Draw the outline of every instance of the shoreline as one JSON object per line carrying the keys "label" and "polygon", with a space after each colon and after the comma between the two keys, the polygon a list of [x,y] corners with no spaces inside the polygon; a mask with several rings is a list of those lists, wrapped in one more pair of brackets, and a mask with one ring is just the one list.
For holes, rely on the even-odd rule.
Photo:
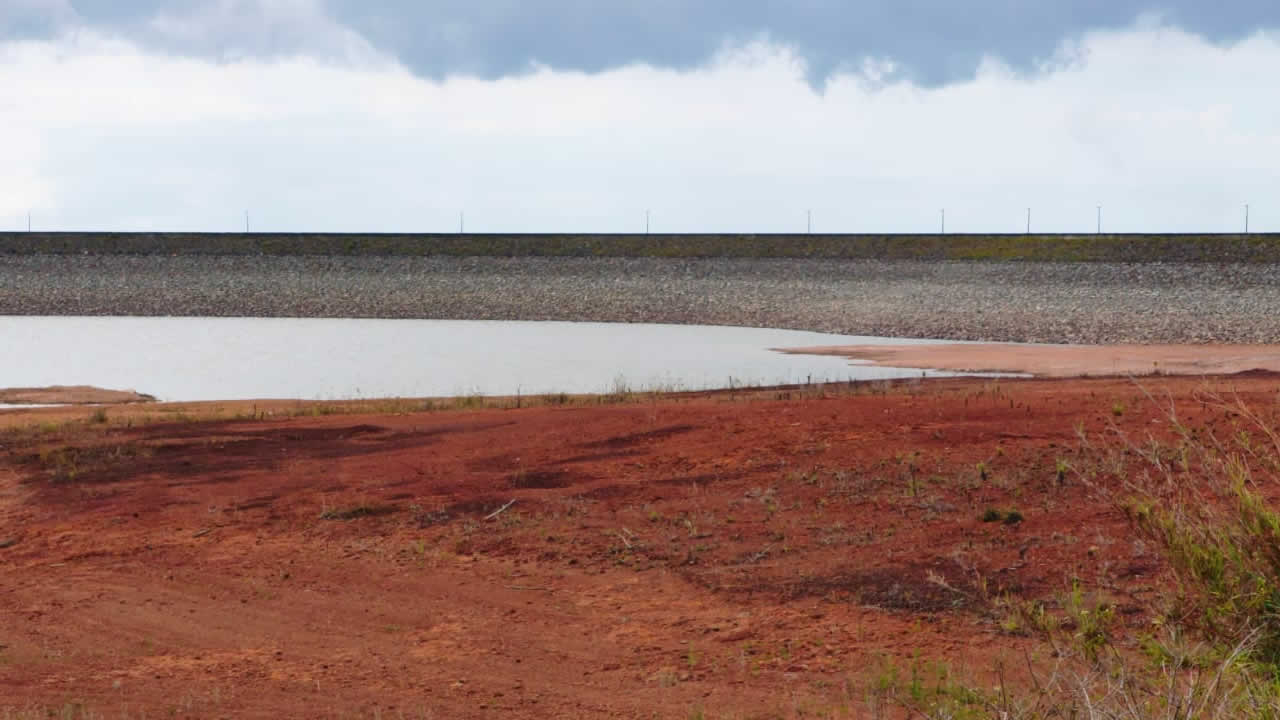
{"label": "shoreline", "polygon": [[[16,404],[0,407],[0,429],[40,423],[75,423],[87,420],[98,423],[231,422],[279,421],[334,416],[369,416],[547,409],[578,409],[633,405],[640,402],[686,403],[728,398],[736,402],[775,399],[799,399],[829,395],[834,397],[880,392],[887,388],[927,386],[932,392],[990,382],[993,376],[967,375],[858,380],[808,384],[787,384],[681,391],[526,395],[398,397],[322,400],[290,398],[245,398],[214,400],[182,401],[147,400],[112,404]],[[1220,371],[1210,371],[1176,362],[1161,366],[1160,372],[1130,372],[1096,363],[1078,373],[1062,374],[1024,363],[1019,369],[985,370],[973,369],[957,370],[964,364],[957,357],[992,357],[1008,344],[991,343],[911,346],[841,346],[777,349],[787,354],[811,354],[843,357],[876,365],[903,360],[891,357],[895,351],[921,351],[911,359],[922,367],[909,369],[1006,374],[993,378],[1003,382],[1031,383],[1049,387],[1073,388],[1073,383],[1143,377],[1176,379],[1197,378],[1215,382],[1280,377],[1280,345],[1268,351],[1275,360],[1264,367],[1245,367],[1231,354],[1216,361]],[[929,352],[948,348],[962,348],[955,358]],[[1051,346],[1024,346],[1036,349],[1061,350]],[[1077,347],[1082,350],[1105,350],[1109,349]],[[1176,346],[1187,350],[1202,346]],[[87,411],[106,414],[85,416]]]}
{"label": "shoreline", "polygon": [[[1280,373],[1280,344],[1258,344],[1064,345],[960,342],[954,343],[890,345],[847,345],[771,348],[781,354],[841,357],[862,365],[925,371],[1006,374],[1015,379],[1067,380],[1106,377],[1187,376],[1228,376],[1254,372]],[[154,396],[132,390],[115,390],[86,386],[53,386],[38,388],[0,388],[0,411],[11,418],[37,410],[74,415],[85,407],[120,409],[133,406],[147,413],[153,411],[205,414],[261,412],[266,416],[296,414],[318,407],[327,412],[385,411],[391,407],[413,408],[471,401],[470,397],[389,397],[340,400],[309,400],[287,397],[158,402]],[[801,385],[768,385],[659,393],[665,397],[701,397],[727,393],[746,393],[806,387]],[[521,398],[517,396],[489,396],[484,401],[498,405],[541,404],[538,395]],[[606,393],[552,393],[546,397],[565,398],[566,405],[608,397]],[[863,380],[849,382],[860,384],[883,381]]]}
{"label": "shoreline", "polygon": [[1223,376],[1255,371],[1280,373],[1280,344],[1245,345],[1241,344],[1079,345],[1020,345],[997,343],[956,343],[931,345],[857,345],[778,349],[783,353],[843,357],[881,367],[904,367],[961,372],[1023,373],[1042,378],[1066,379],[1106,376],[1139,376],[1162,375],[1198,376],[1204,375]]}

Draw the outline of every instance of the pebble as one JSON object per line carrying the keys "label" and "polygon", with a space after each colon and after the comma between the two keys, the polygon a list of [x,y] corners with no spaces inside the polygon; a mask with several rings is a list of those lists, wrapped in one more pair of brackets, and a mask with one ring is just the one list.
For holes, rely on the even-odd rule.
{"label": "pebble", "polygon": [[137,315],[538,320],[667,323],[771,327],[858,335],[1045,343],[1280,342],[1280,265],[1215,263],[1084,263],[882,260],[428,257],[197,255],[14,255],[0,255],[0,315]]}

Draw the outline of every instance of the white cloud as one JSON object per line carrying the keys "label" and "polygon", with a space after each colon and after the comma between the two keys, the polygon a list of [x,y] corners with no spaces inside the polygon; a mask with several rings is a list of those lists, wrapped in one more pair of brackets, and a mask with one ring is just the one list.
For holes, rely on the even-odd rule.
{"label": "white cloud", "polygon": [[[1268,69],[1280,67],[1280,37],[1262,32],[1225,49],[1165,25],[1082,36],[1035,74],[1017,73],[992,58],[971,81],[926,90],[895,78],[891,59],[878,59],[836,75],[820,95],[806,83],[804,63],[785,48],[761,41],[723,53],[705,69],[681,72],[634,66],[595,75],[547,70],[494,81],[460,77],[432,83],[362,46],[340,62],[301,57],[212,61],[162,55],[122,40],[85,31],[53,41],[0,44],[0,150],[10,170],[0,175],[0,226],[23,227],[28,207],[47,229],[238,229],[248,208],[259,230],[451,231],[465,207],[470,231],[631,231],[642,229],[644,209],[652,208],[655,231],[800,231],[810,207],[819,231],[932,231],[945,205],[949,231],[1019,231],[1030,205],[1036,230],[1092,231],[1095,205],[1104,204],[1107,230],[1238,230],[1245,201],[1253,204],[1253,229],[1280,231],[1280,204],[1273,169],[1280,165],[1280,107]],[[305,9],[306,3],[277,3],[280,12]]]}
{"label": "white cloud", "polygon": [[223,61],[251,57],[267,57],[296,52],[303,52],[333,60],[355,63],[367,62],[377,55],[372,46],[360,35],[331,18],[316,0],[210,0],[181,11],[163,10],[147,20],[142,35],[155,46],[183,50],[185,54],[219,58]]}

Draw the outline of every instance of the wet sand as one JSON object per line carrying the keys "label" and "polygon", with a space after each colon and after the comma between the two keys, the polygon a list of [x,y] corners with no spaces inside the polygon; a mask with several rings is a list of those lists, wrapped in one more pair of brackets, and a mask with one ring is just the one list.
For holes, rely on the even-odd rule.
{"label": "wet sand", "polygon": [[897,346],[857,345],[782,349],[787,353],[841,356],[875,365],[956,371],[1021,373],[1044,377],[1117,376],[1140,375],[1222,375],[1255,370],[1280,371],[1280,345],[1013,345],[997,343],[964,343],[960,344]]}

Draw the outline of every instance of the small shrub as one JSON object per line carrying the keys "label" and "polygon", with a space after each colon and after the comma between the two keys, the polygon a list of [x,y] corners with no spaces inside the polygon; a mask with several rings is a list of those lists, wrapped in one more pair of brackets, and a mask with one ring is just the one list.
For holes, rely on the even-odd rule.
{"label": "small shrub", "polygon": [[1280,671],[1280,515],[1269,508],[1261,498],[1238,479],[1233,482],[1234,508],[1226,512],[1206,503],[1196,507],[1137,507],[1135,515],[1139,528],[1161,545],[1180,586],[1179,601],[1189,620],[1209,637],[1228,643],[1256,630],[1260,632],[1255,653],[1257,658]]}
{"label": "small shrub", "polygon": [[399,508],[388,505],[373,505],[363,504],[344,508],[324,511],[320,517],[326,520],[351,520],[366,517],[384,516],[398,512]]}
{"label": "small shrub", "polygon": [[1067,480],[1067,474],[1070,469],[1070,466],[1066,460],[1060,458],[1056,461],[1055,470],[1055,481],[1058,486],[1066,485]]}
{"label": "small shrub", "polygon": [[1022,513],[1016,509],[1005,511],[993,508],[989,508],[981,515],[980,520],[985,523],[1001,523],[1012,526],[1021,523],[1024,519]]}
{"label": "small shrub", "polygon": [[1091,662],[1097,662],[1101,652],[1111,644],[1113,633],[1117,619],[1114,606],[1096,595],[1085,593],[1081,584],[1075,581],[1070,592],[1063,599],[1061,603],[1066,617],[1065,626],[1072,630],[1076,648]]}

